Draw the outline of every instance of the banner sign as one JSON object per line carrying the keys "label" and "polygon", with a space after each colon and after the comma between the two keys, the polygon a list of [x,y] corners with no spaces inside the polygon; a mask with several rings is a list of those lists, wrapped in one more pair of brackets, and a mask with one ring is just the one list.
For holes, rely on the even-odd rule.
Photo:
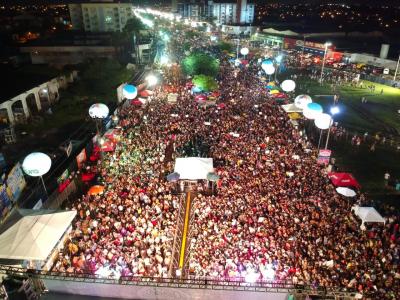
{"label": "banner sign", "polygon": [[87,158],[86,154],[86,150],[84,147],[81,152],[76,156],[77,165],[78,169],[82,169],[81,168],[83,164],[86,160]]}
{"label": "banner sign", "polygon": [[9,196],[12,201],[17,201],[26,185],[26,183],[22,169],[20,163],[17,163],[8,175],[7,180],[7,185],[9,193]]}
{"label": "banner sign", "polygon": [[61,175],[61,176],[57,178],[57,183],[60,184],[64,182],[64,181],[68,179],[69,175],[69,171],[67,168]]}
{"label": "banner sign", "polygon": [[3,217],[6,215],[11,207],[11,202],[9,197],[7,193],[7,190],[5,185],[2,185],[0,188],[0,216]]}
{"label": "banner sign", "polygon": [[69,142],[69,143],[66,149],[66,153],[68,157],[69,157],[72,152],[73,146],[72,147],[72,142]]}
{"label": "banner sign", "polygon": [[330,158],[331,154],[332,151],[330,150],[323,149],[319,151],[318,161],[318,164],[328,165],[329,163]]}

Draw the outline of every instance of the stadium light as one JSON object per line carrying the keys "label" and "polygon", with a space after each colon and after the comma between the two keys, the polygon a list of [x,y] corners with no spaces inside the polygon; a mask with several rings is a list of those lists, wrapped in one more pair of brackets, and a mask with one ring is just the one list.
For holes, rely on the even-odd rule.
{"label": "stadium light", "polygon": [[325,45],[325,47],[323,59],[321,70],[320,82],[322,85],[323,74],[325,63],[326,56],[328,48],[329,47],[333,44],[330,42],[326,42]]}
{"label": "stadium light", "polygon": [[334,115],[340,113],[340,110],[338,106],[335,106],[331,107],[330,111],[332,115]]}
{"label": "stadium light", "polygon": [[158,79],[157,76],[153,75],[155,74],[151,74],[149,75],[145,78],[147,82],[148,86],[153,86],[157,84],[158,83]]}

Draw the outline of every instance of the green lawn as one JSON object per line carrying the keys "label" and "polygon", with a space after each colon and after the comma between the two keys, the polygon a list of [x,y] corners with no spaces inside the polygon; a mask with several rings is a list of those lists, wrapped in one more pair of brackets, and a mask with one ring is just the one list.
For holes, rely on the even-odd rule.
{"label": "green lawn", "polygon": [[[364,86],[371,85],[376,85],[375,92],[371,92],[365,88],[352,87],[347,85],[343,86],[337,88],[337,92],[340,96],[339,105],[341,112],[335,116],[335,120],[345,127],[359,133],[367,132],[372,133],[380,132],[389,135],[400,133],[400,115],[398,111],[400,108],[400,89],[366,81],[362,81]],[[328,113],[333,103],[333,96],[315,96],[318,95],[333,95],[331,85],[319,85],[316,81],[299,79],[297,83],[299,87],[296,93],[306,93],[308,90],[314,101],[321,104]],[[368,103],[361,103],[361,97],[366,97]],[[383,94],[380,93],[383,88]]]}
{"label": "green lawn", "polygon": [[385,194],[383,177],[386,172],[389,172],[393,178],[400,178],[400,164],[395,162],[399,162],[400,153],[391,147],[383,146],[378,146],[374,152],[371,152],[369,145],[362,145],[359,147],[354,146],[349,142],[334,142],[332,139],[331,148],[333,149],[336,160],[336,164],[343,170],[353,173],[357,179],[361,184],[364,191],[374,194]]}
{"label": "green lawn", "polygon": [[[334,116],[334,120],[349,131],[363,135],[366,131],[371,135],[380,133],[393,138],[400,143],[400,115],[398,111],[400,107],[400,89],[394,88],[371,82],[363,81],[363,86],[375,85],[375,92],[371,92],[366,88],[346,86],[337,87],[337,92],[340,96],[339,104],[340,113]],[[333,155],[336,159],[336,163],[341,170],[353,173],[362,186],[363,191],[370,193],[372,199],[386,201],[395,198],[398,203],[398,196],[387,196],[389,190],[385,189],[383,177],[385,172],[389,172],[392,178],[400,178],[400,153],[395,146],[383,145],[377,145],[375,152],[370,151],[370,144],[363,144],[359,147],[350,144],[350,140],[332,141],[330,147],[333,151]],[[325,84],[321,86],[317,81],[302,79],[297,80],[296,95],[308,92],[315,102],[320,103],[323,107],[327,113],[333,105],[333,93],[331,85]],[[367,103],[361,103],[361,97],[367,97]]]}

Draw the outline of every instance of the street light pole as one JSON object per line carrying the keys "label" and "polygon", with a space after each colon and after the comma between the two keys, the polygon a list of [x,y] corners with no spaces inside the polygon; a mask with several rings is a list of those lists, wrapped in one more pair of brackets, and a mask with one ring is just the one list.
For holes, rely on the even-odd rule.
{"label": "street light pole", "polygon": [[334,120],[333,119],[334,115],[340,112],[339,108],[337,107],[339,106],[335,106],[331,108],[331,117],[329,126],[327,136],[325,147],[325,151],[327,149],[329,141],[330,134],[331,128],[333,124]]}
{"label": "street light pole", "polygon": [[237,42],[237,54],[236,59],[238,59],[239,55],[240,40],[238,37]]}
{"label": "street light pole", "polygon": [[46,187],[42,176],[40,176],[43,187],[47,197],[48,197],[48,193]]}
{"label": "street light pole", "polygon": [[395,72],[394,76],[393,81],[396,81],[396,77],[397,75],[400,62],[400,53],[398,59]]}
{"label": "street light pole", "polygon": [[325,45],[325,47],[323,59],[321,70],[320,82],[322,85],[323,71],[324,73],[325,61],[328,48],[331,44],[332,43],[326,42]]}
{"label": "street light pole", "polygon": [[333,118],[331,118],[331,119],[328,130],[326,142],[325,146],[325,150],[327,149],[330,135],[331,128],[333,124]]}

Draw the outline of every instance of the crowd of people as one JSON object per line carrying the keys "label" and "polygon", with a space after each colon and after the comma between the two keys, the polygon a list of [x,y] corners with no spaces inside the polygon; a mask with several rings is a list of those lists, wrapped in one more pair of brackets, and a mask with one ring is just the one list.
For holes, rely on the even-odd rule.
{"label": "crowd of people", "polygon": [[[199,106],[189,88],[183,84],[178,87],[178,98],[175,104],[167,103],[167,93],[160,88],[156,90],[150,102],[140,109],[130,106],[120,111],[120,138],[115,151],[104,155],[95,165],[106,191],[100,195],[85,195],[66,206],[78,212],[68,239],[52,270],[74,273],[90,273],[105,276],[135,276],[172,277],[173,242],[177,232],[177,214],[184,198],[175,193],[175,184],[166,181],[166,176],[173,171],[174,158],[181,156],[189,144],[208,145],[204,148],[214,160],[215,171],[219,176],[217,192],[211,195],[198,191],[191,208],[188,269],[187,276],[225,280],[244,279],[251,282],[266,280],[289,280],[294,283],[329,288],[341,288],[374,295],[375,299],[400,299],[400,252],[399,215],[389,208],[386,225],[368,225],[366,230],[360,230],[360,222],[351,211],[352,202],[337,194],[329,182],[322,166],[318,165],[312,145],[293,126],[285,112],[270,98],[258,76],[259,67],[253,58],[246,67],[235,67],[226,56],[220,55],[221,70],[218,78],[220,95],[217,102],[223,106]],[[368,201],[359,194],[358,204],[364,204]]]}
{"label": "crowd of people", "polygon": [[[340,287],[361,292],[379,293],[382,297],[399,295],[398,282],[400,276],[397,265],[399,261],[399,216],[390,218],[385,226],[372,226],[366,231],[360,230],[360,222],[351,212],[352,203],[338,195],[328,180],[323,168],[316,164],[315,153],[305,139],[296,131],[283,111],[263,94],[262,85],[257,83],[257,78],[246,82],[241,80],[244,76],[233,77],[234,72],[226,66],[221,90],[227,97],[227,108],[207,139],[211,139],[211,157],[224,163],[216,168],[222,182],[216,196],[198,196],[193,205],[190,272],[196,276],[234,279],[240,277],[250,280],[290,279],[296,283],[327,287]],[[230,130],[238,133],[239,137],[235,138],[229,135]],[[251,68],[241,71],[251,73]],[[365,202],[361,196],[360,202]],[[245,76],[250,79],[251,74]]]}

